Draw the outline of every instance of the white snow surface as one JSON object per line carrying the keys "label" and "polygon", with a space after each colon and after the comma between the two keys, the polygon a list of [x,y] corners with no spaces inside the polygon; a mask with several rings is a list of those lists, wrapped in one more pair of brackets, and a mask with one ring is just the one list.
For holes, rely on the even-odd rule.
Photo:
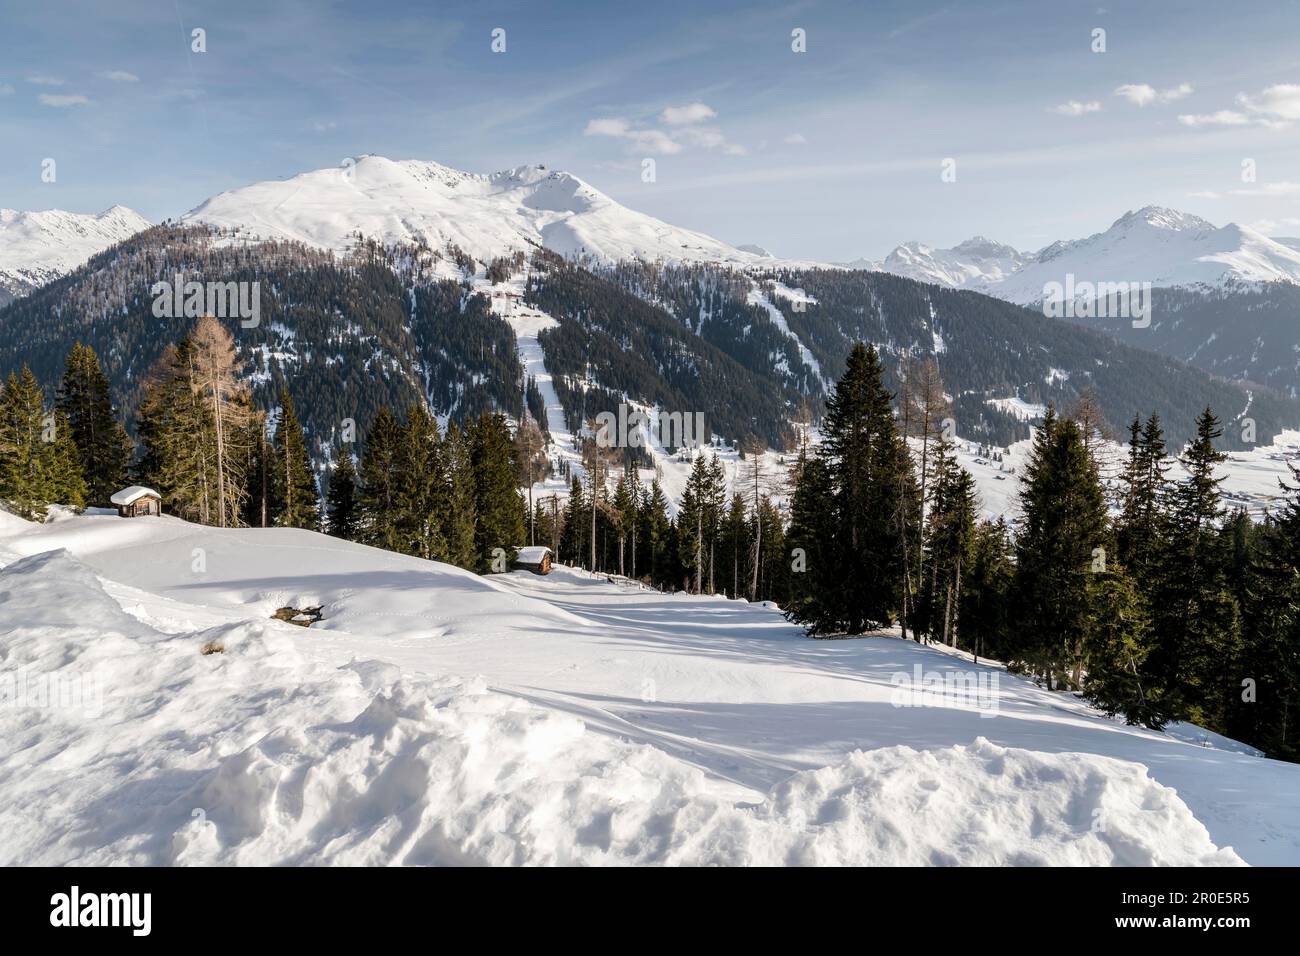
{"label": "white snow surface", "polygon": [[480,262],[539,245],[569,257],[587,255],[599,260],[717,261],[743,266],[772,260],[624,207],[574,175],[540,166],[523,166],[487,175],[466,173],[426,160],[396,161],[368,154],[341,166],[303,173],[287,180],[261,182],[219,194],[187,213],[183,219],[239,230],[254,238],[290,239],[341,252],[353,245],[356,233],[388,242],[423,242],[437,251],[451,241]]}
{"label": "white snow surface", "polygon": [[122,206],[114,206],[98,214],[80,214],[60,210],[24,211],[0,208],[0,288],[14,295],[21,295],[72,271],[97,253],[151,226],[149,221],[132,210]]}
{"label": "white snow surface", "polygon": [[[1234,743],[1183,725],[1162,734],[1127,726],[986,663],[885,635],[846,641],[808,640],[770,605],[652,592],[559,567],[545,578],[522,572],[489,577],[295,530],[215,530],[168,518],[137,520],[59,512],[43,526],[0,514],[0,829],[0,864],[136,863],[163,864],[1220,864],[1300,862],[1300,767],[1267,760]],[[899,708],[897,680],[916,669],[942,677],[974,674],[995,682],[983,702],[943,700]],[[276,607],[321,604],[324,618],[309,629],[267,619]]]}
{"label": "white snow surface", "polygon": [[1286,240],[1274,240],[1253,229],[1233,223],[1218,227],[1199,217],[1159,206],[1149,206],[1124,214],[1106,230],[1086,238],[1055,242],[1034,253],[1021,253],[1011,247],[978,236],[949,249],[934,248],[915,241],[898,247],[882,261],[856,260],[846,266],[887,272],[952,288],[968,288],[1024,305],[1042,302],[1045,283],[1065,283],[1067,275],[1074,275],[1074,282],[1150,282],[1152,287],[1231,288],[1274,282],[1300,283],[1300,250]]}

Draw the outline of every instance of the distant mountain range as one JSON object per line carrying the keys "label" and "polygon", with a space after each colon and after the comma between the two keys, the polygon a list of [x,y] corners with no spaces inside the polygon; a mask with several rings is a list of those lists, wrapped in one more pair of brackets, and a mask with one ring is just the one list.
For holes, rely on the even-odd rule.
{"label": "distant mountain range", "polygon": [[[26,362],[52,387],[71,342],[85,340],[99,350],[124,406],[129,407],[152,359],[186,324],[152,315],[150,286],[179,272],[205,280],[261,282],[263,321],[236,336],[263,405],[273,406],[278,385],[288,384],[324,459],[339,421],[354,417],[363,428],[380,403],[400,408],[420,399],[444,417],[460,418],[496,407],[516,416],[545,406],[571,429],[595,409],[630,399],[668,409],[706,411],[719,437],[790,447],[793,423],[814,420],[853,340],[876,342],[892,377],[905,354],[935,354],[954,402],[961,435],[1005,443],[1027,435],[1027,425],[1006,409],[1067,402],[1094,385],[1113,424],[1158,410],[1177,441],[1207,403],[1230,423],[1250,412],[1261,440],[1300,421],[1295,395],[1300,328],[1287,308],[1300,300],[1300,250],[1236,226],[1223,227],[1155,206],[1128,214],[1104,233],[1028,254],[980,237],[945,251],[908,243],[868,270],[777,258],[758,246],[737,247],[628,209],[571,174],[532,165],[480,176],[433,163],[365,156],[344,165],[231,190],[207,200],[171,225],[156,228],[121,206],[96,216],[13,214],[0,237],[0,264],[23,258],[24,297],[0,310],[0,370]],[[1080,279],[1165,282],[1151,329],[1079,328],[1027,308],[1048,276],[1059,281],[1069,269]],[[1207,331],[1249,304],[1258,311],[1240,327]],[[1268,348],[1244,352],[1243,336],[1266,324]],[[1219,379],[1153,352],[1200,364]],[[532,378],[540,372],[552,390],[541,396]]]}
{"label": "distant mountain range", "polygon": [[98,214],[81,214],[55,210],[28,212],[0,208],[0,305],[26,294],[84,263],[92,255],[149,227],[151,222],[125,206],[114,206]]}
{"label": "distant mountain range", "polygon": [[914,241],[900,246],[879,262],[860,260],[845,265],[884,271],[951,288],[967,288],[1026,305],[1041,302],[1045,283],[1064,283],[1067,273],[1077,282],[1149,282],[1155,288],[1180,288],[1198,291],[1233,290],[1275,282],[1300,284],[1300,239],[1274,239],[1232,222],[1220,228],[1199,217],[1157,206],[1150,206],[1122,215],[1106,231],[1081,239],[1055,242],[1032,254],[978,236],[949,249],[934,248]]}

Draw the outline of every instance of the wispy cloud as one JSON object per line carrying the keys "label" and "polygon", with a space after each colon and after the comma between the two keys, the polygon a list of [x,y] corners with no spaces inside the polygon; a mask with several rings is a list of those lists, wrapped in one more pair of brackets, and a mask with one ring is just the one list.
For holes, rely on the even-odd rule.
{"label": "wispy cloud", "polygon": [[1189,95],[1195,90],[1190,83],[1182,83],[1175,87],[1159,90],[1148,84],[1124,84],[1115,89],[1114,94],[1141,108],[1153,104],[1161,104],[1176,101]]}
{"label": "wispy cloud", "polygon": [[1276,84],[1265,88],[1256,94],[1239,93],[1236,98],[1237,109],[1223,109],[1207,114],[1183,114],[1178,117],[1179,122],[1190,127],[1255,125],[1273,129],[1287,128],[1296,120],[1300,120],[1300,84]]}
{"label": "wispy cloud", "polygon": [[44,86],[63,86],[65,81],[61,78],[43,74],[33,74],[25,77],[26,82],[30,84]]}
{"label": "wispy cloud", "polygon": [[1051,108],[1051,112],[1067,116],[1078,116],[1101,111],[1103,105],[1098,101],[1085,101],[1070,100]]}
{"label": "wispy cloud", "polygon": [[132,73],[120,70],[113,70],[104,72],[99,74],[102,78],[113,82],[130,83],[134,83],[139,82],[139,77]]}
{"label": "wispy cloud", "polygon": [[805,136],[801,133],[796,132],[786,135],[783,139],[784,143],[794,145],[802,145],[808,142]]}
{"label": "wispy cloud", "polygon": [[39,101],[44,105],[56,108],[66,108],[87,105],[91,102],[86,96],[77,94],[40,94]]}
{"label": "wispy cloud", "polygon": [[1277,84],[1266,88],[1256,95],[1239,94],[1237,98],[1238,103],[1252,113],[1279,120],[1290,121],[1300,119],[1300,84]]}
{"label": "wispy cloud", "polygon": [[745,155],[745,147],[730,141],[717,127],[698,125],[706,120],[716,118],[717,112],[705,104],[697,102],[682,106],[665,108],[659,115],[659,119],[668,129],[640,125],[624,117],[606,117],[590,120],[584,130],[584,135],[609,137],[624,140],[629,151],[670,155],[679,153],[688,147],[720,151],[728,155]]}
{"label": "wispy cloud", "polygon": [[674,126],[700,123],[716,118],[716,111],[702,102],[695,102],[684,106],[670,107],[665,108],[660,117],[663,123]]}
{"label": "wispy cloud", "polygon": [[1240,112],[1229,110],[1220,110],[1213,113],[1205,114],[1180,114],[1177,120],[1182,124],[1189,127],[1230,126],[1238,126],[1249,125],[1251,121],[1249,117]]}

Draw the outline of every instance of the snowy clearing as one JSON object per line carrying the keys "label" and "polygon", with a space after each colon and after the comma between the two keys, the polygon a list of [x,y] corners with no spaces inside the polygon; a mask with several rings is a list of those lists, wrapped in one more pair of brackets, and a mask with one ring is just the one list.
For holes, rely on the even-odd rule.
{"label": "snowy clearing", "polygon": [[[0,707],[0,863],[1021,864],[1296,864],[1300,858],[1300,770],[1184,724],[1165,734],[1132,728],[985,663],[886,636],[847,641],[809,641],[771,606],[648,591],[562,568],[543,578],[522,571],[490,578],[297,530],[210,530],[173,519],[60,514],[43,526],[0,515],[0,647],[6,675]],[[323,620],[307,628],[269,619],[283,606],[323,606]],[[931,691],[930,685],[960,678],[979,686],[974,696]]]}

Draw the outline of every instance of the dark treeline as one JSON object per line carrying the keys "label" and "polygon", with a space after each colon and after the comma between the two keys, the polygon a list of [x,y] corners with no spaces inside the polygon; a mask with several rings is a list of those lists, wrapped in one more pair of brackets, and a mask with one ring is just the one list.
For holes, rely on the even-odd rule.
{"label": "dark treeline", "polygon": [[802,454],[795,470],[787,543],[805,571],[792,574],[787,615],[817,636],[860,634],[897,624],[917,641],[937,641],[1007,663],[1013,671],[1034,675],[1047,689],[1078,692],[1108,713],[1152,727],[1183,719],[1254,745],[1274,757],[1300,760],[1300,728],[1291,708],[1300,706],[1300,485],[1285,487],[1289,496],[1283,511],[1256,525],[1244,512],[1224,512],[1214,469],[1226,456],[1215,448],[1223,429],[1209,408],[1196,417],[1194,437],[1180,457],[1188,478],[1171,479],[1162,424],[1157,415],[1132,421],[1128,459],[1109,502],[1100,474],[1098,428],[1103,419],[1095,398],[1086,396],[1061,416],[1052,408],[1035,437],[1021,489],[1021,516],[1016,526],[978,521],[974,481],[957,465],[954,448],[932,421],[945,413],[943,388],[931,363],[910,369],[896,410],[875,350],[858,344],[829,402],[819,454]]}
{"label": "dark treeline", "polygon": [[[1098,398],[1089,392],[1059,414],[1053,407],[1035,434],[1015,524],[979,521],[976,490],[951,441],[952,404],[934,360],[903,362],[896,396],[875,348],[854,346],[828,401],[820,449],[801,448],[789,469],[773,467],[760,438],[745,446],[729,497],[722,462],[705,448],[690,452],[691,470],[675,509],[658,479],[646,483],[627,451],[597,440],[600,426],[588,422],[580,472],[563,466],[570,493],[535,498],[533,488],[553,470],[542,429],[527,416],[514,431],[499,411],[442,428],[424,403],[413,402],[401,417],[381,404],[365,437],[335,447],[328,480],[318,482],[298,409],[286,387],[271,414],[255,407],[230,334],[219,321],[206,319],[163,353],[141,383],[138,452],[133,450],[94,349],[78,344],[70,352],[52,404],[28,368],[10,374],[0,391],[0,501],[23,518],[43,519],[49,504],[99,505],[132,478],[160,490],[168,513],[209,525],[306,528],[484,573],[507,570],[518,545],[549,545],[559,562],[661,588],[777,602],[814,636],[855,635],[897,625],[905,637],[957,647],[1035,677],[1049,690],[1079,693],[1111,715],[1158,728],[1173,720],[1192,721],[1286,759],[1300,759],[1300,730],[1291,708],[1300,701],[1300,469],[1281,511],[1259,523],[1222,507],[1216,476],[1222,427],[1210,409],[1202,410],[1180,459],[1188,477],[1171,478],[1164,425],[1156,414],[1132,420],[1126,462],[1109,490],[1098,459],[1105,420]],[[789,491],[788,516],[775,503]]]}

